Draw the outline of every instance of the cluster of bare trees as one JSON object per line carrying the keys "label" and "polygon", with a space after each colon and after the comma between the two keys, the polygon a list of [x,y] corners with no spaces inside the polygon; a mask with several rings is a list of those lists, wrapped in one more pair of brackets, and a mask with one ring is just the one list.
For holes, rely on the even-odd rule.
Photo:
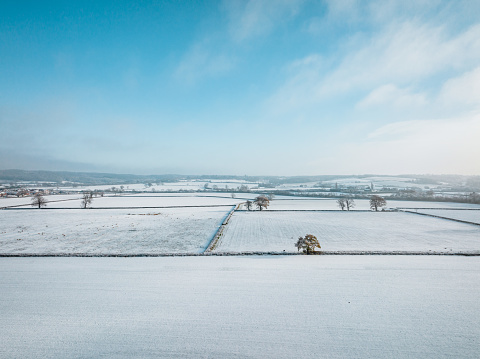
{"label": "cluster of bare trees", "polygon": [[256,206],[258,210],[262,210],[268,207],[270,203],[270,201],[274,196],[272,195],[268,196],[260,195],[255,198],[253,202],[249,200],[246,201],[245,205],[248,211],[251,211],[254,204]]}
{"label": "cluster of bare trees", "polygon": [[[372,195],[370,198],[370,209],[374,211],[377,211],[382,208],[385,207],[387,202],[384,198],[377,195]],[[355,207],[355,202],[353,198],[349,197],[344,197],[337,199],[337,204],[341,209],[342,210],[349,210]]]}
{"label": "cluster of bare trees", "polygon": [[341,210],[345,210],[345,209],[349,211],[350,209],[355,207],[355,202],[353,198],[349,197],[342,197],[337,200],[337,203]]}

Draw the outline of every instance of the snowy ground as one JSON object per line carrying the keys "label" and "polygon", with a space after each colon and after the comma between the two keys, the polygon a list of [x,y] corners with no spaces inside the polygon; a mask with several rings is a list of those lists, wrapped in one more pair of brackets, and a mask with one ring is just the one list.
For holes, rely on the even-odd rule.
{"label": "snowy ground", "polygon": [[98,254],[113,253],[197,253],[202,251],[216,232],[223,219],[232,207],[210,208],[142,209],[110,209],[106,210],[84,209],[57,210],[53,209],[22,209],[1,210],[0,215],[0,253],[94,253]]}
{"label": "snowy ground", "polygon": [[451,209],[459,208],[463,208],[480,209],[480,204],[458,203],[452,202],[418,201],[410,201],[388,200],[387,198],[387,207],[400,208],[453,208]]}
{"label": "snowy ground", "polygon": [[[161,207],[184,206],[232,206],[242,202],[245,200],[228,197],[190,196],[138,196],[127,195],[123,196],[116,196],[94,197],[90,206],[88,207],[95,208],[117,208],[124,207],[128,208],[135,207]],[[82,201],[80,200],[47,203],[47,208],[81,208]]]}
{"label": "snowy ground", "polygon": [[322,181],[323,184],[327,184],[334,185],[336,182],[338,185],[349,186],[362,186],[369,187],[373,183],[375,188],[389,187],[406,188],[416,187],[424,189],[427,187],[430,188],[434,188],[439,187],[439,185],[429,184],[430,185],[416,183],[412,181],[412,178],[392,177],[382,177],[375,176],[371,177],[358,178],[356,177],[346,178],[342,178],[326,181]]}
{"label": "snowy ground", "polygon": [[[204,190],[206,184],[211,188],[215,185],[220,189],[231,188],[236,188],[242,185],[245,185],[250,188],[257,188],[259,184],[240,180],[216,180],[198,181],[192,180],[190,181],[167,182],[161,183],[152,183],[151,187],[145,186],[145,183],[125,184],[123,186],[124,190],[129,191],[149,191],[153,189],[157,191],[193,191]],[[113,187],[119,189],[121,185],[99,185],[97,186],[86,186],[66,187],[62,187],[62,189],[75,191],[90,190],[109,190]]]}
{"label": "snowy ground", "polygon": [[480,209],[476,210],[468,209],[469,210],[461,209],[439,209],[437,210],[433,209],[425,210],[427,209],[416,210],[419,213],[429,214],[431,215],[444,217],[480,224]]}
{"label": "snowy ground", "polygon": [[477,358],[480,344],[480,305],[478,284],[480,280],[480,257],[369,256],[263,256],[258,257],[118,258],[3,258],[0,262],[0,326],[0,357],[5,358],[203,358],[333,358],[414,358],[431,359],[454,358]]}
{"label": "snowy ground", "polygon": [[[272,199],[267,210],[338,210],[340,209],[337,203],[337,199],[318,199],[312,198],[308,199],[304,198],[281,197]],[[408,201],[388,200],[387,198],[387,208],[475,208],[480,209],[480,205],[449,202],[437,202],[415,201]],[[370,210],[369,200],[356,199],[354,210]]]}
{"label": "snowy ground", "polygon": [[225,228],[219,245],[215,251],[222,252],[267,251],[279,251],[294,252],[298,250],[293,246],[299,236],[310,234],[316,235],[324,251],[418,251],[453,252],[458,251],[480,253],[480,227],[436,218],[401,212],[352,212],[342,211],[329,212],[287,211],[283,212],[263,211],[236,211]]}
{"label": "snowy ground", "polygon": [[[181,193],[168,193],[170,192],[156,193],[143,192],[141,193],[134,193],[130,194],[126,193],[122,193],[122,196],[141,197],[212,197],[227,198],[231,198],[231,192],[196,192],[192,193],[188,192]],[[241,199],[254,199],[259,194],[251,193],[247,193],[233,192],[236,199],[240,198]]]}
{"label": "snowy ground", "polygon": [[[32,200],[33,197],[21,197],[19,198],[0,198],[0,208],[16,206],[23,205],[27,206],[31,206]],[[72,194],[68,195],[48,195],[43,197],[49,202],[66,201],[79,198],[82,196],[79,194]]]}

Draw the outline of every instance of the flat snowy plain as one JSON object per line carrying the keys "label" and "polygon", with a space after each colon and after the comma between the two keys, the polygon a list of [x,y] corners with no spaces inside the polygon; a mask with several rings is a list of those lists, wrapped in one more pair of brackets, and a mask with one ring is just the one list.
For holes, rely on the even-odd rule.
{"label": "flat snowy plain", "polygon": [[171,253],[195,253],[202,252],[217,230],[226,215],[234,206],[224,207],[180,208],[144,209],[25,209],[10,209],[0,211],[0,253],[40,253],[44,254],[73,253],[106,254]]}
{"label": "flat snowy plain", "polygon": [[223,358],[477,358],[480,344],[480,303],[478,299],[480,278],[480,257],[410,256],[242,256],[235,257],[111,258],[3,258],[0,262],[0,358],[15,358]]}
{"label": "flat snowy plain", "polygon": [[294,245],[300,235],[311,234],[316,235],[324,251],[403,251],[460,252],[480,253],[480,226],[462,223],[410,213],[396,212],[384,212],[332,211],[317,212],[299,211],[237,211],[231,218],[224,231],[216,251],[221,252],[263,251],[296,252]]}
{"label": "flat snowy plain", "polygon": [[476,210],[468,209],[469,210],[459,209],[420,209],[416,212],[437,216],[465,221],[480,224],[480,209]]}
{"label": "flat snowy plain", "polygon": [[[284,197],[280,198],[276,198],[270,202],[270,204],[267,210],[338,210],[340,209],[337,203],[337,199],[301,198]],[[473,208],[480,209],[480,205],[449,202],[438,202],[416,201],[409,201],[387,200],[387,208]],[[351,210],[370,210],[369,200],[355,199],[355,207]]]}
{"label": "flat snowy plain", "polygon": [[[145,195],[141,196],[126,195],[124,196],[114,196],[94,197],[91,204],[88,206],[91,208],[114,208],[155,207],[160,207],[205,206],[231,206],[242,202],[245,200],[225,197],[199,196],[156,196],[152,195],[148,196]],[[46,208],[81,208],[82,199],[76,199],[78,200],[55,202],[48,202]],[[27,208],[31,208],[30,203],[23,207]]]}
{"label": "flat snowy plain", "polygon": [[[32,197],[21,197],[17,198],[0,198],[0,208],[10,207],[15,206],[31,206],[32,201]],[[70,194],[66,195],[50,195],[43,197],[49,202],[58,202],[63,203],[63,201],[77,200],[81,198],[81,194]]]}
{"label": "flat snowy plain", "polygon": [[[220,180],[202,181],[197,181],[194,180],[190,181],[167,182],[163,183],[152,183],[152,187],[146,187],[144,183],[128,184],[123,185],[125,191],[133,190],[138,191],[148,191],[153,189],[156,191],[193,191],[204,190],[204,186],[208,185],[211,189],[214,185],[221,189],[232,188],[236,188],[242,185],[246,185],[250,188],[257,188],[259,183],[248,182],[241,180],[234,180],[224,181]],[[97,186],[87,186],[67,187],[63,187],[63,189],[76,191],[81,190],[108,190],[113,187],[120,188],[120,185],[99,185]]]}

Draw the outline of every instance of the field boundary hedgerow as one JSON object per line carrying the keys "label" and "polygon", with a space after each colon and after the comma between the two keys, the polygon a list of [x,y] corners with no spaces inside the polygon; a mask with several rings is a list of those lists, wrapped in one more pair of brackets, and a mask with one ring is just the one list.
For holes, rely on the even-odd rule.
{"label": "field boundary hedgerow", "polygon": [[[256,212],[260,213],[279,212],[353,212],[357,213],[366,212],[375,212],[375,211],[369,210],[356,210],[352,209],[352,210],[330,209],[268,209],[268,208],[261,211],[256,210],[256,211],[251,210],[251,211],[243,209],[236,211],[239,212]],[[378,213],[385,212],[396,212],[396,210],[387,210],[383,211],[376,211]]]}
{"label": "field boundary hedgerow", "polygon": [[212,252],[219,244],[220,238],[222,234],[224,229],[228,223],[234,212],[238,209],[241,204],[236,204],[238,205],[233,206],[232,210],[228,213],[222,223],[219,227],[217,231],[214,235],[211,240],[208,244],[203,252],[204,253],[208,252]]}
{"label": "field boundary hedgerow", "polygon": [[457,219],[446,217],[436,215],[432,214],[417,212],[418,211],[404,210],[400,210],[401,212],[414,214],[432,217],[442,219],[458,222],[468,224],[479,226],[480,226],[480,223],[473,222]]}
{"label": "field boundary hedgerow", "polygon": [[[79,210],[77,209],[86,210],[103,210],[134,209],[157,209],[162,208],[166,209],[171,208],[188,208],[221,207],[231,207],[231,204],[220,204],[218,205],[194,205],[172,206],[136,206],[138,207],[131,206],[125,207],[127,206],[121,207],[95,207],[79,208],[81,207],[75,208],[71,207],[63,208],[8,208],[0,208],[0,209],[5,210],[40,210],[44,211],[53,210]],[[25,206],[27,205],[22,205]]]}
{"label": "field boundary hedgerow", "polygon": [[[39,209],[37,208],[16,208],[19,207],[31,206],[31,204],[26,203],[28,204],[24,204],[5,206],[0,206],[0,210],[7,209]],[[81,200],[81,197],[77,197],[79,198],[64,199],[60,200],[49,201],[46,203],[54,203],[70,201],[76,201]]]}
{"label": "field boundary hedgerow", "polygon": [[[94,253],[47,253],[43,254],[29,253],[0,253],[0,258],[12,257],[16,257],[20,258],[25,257],[118,257],[122,258],[139,257],[178,257],[221,256],[294,256],[301,255],[306,256],[308,255],[300,252],[274,252],[247,251],[243,252],[213,252],[191,253],[149,253],[127,254],[106,253],[102,254]],[[311,255],[322,256],[375,256],[457,256],[480,257],[480,252],[447,252],[425,251],[318,251]]]}

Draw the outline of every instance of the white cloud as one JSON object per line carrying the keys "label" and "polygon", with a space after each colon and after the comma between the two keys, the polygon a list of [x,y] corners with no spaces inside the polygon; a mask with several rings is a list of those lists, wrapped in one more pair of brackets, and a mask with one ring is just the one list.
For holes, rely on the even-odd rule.
{"label": "white cloud", "polygon": [[369,167],[368,171],[379,173],[455,173],[480,174],[480,142],[477,137],[480,132],[480,113],[465,117],[436,120],[422,120],[397,122],[383,126],[371,132],[365,140],[347,145],[341,156],[349,156],[349,162],[354,163],[358,160],[364,167]]}
{"label": "white cloud", "polygon": [[452,78],[445,82],[441,90],[439,97],[439,103],[445,106],[462,106],[469,105],[480,106],[480,67],[478,67],[473,70],[464,73],[460,76]]}
{"label": "white cloud", "polygon": [[443,28],[406,22],[401,24],[391,26],[380,32],[360,48],[346,54],[338,67],[325,80],[323,92],[332,91],[332,87],[338,91],[347,91],[353,88],[368,88],[381,82],[392,82],[398,85],[420,81],[442,70],[456,70],[471,66],[477,62],[480,57],[480,25],[476,25],[465,32],[453,38],[448,38]]}
{"label": "white cloud", "polygon": [[386,105],[398,108],[408,108],[421,106],[427,103],[426,95],[421,93],[414,93],[406,89],[400,89],[396,86],[392,84],[388,84],[376,88],[372,91],[362,100],[357,104],[357,108],[364,109],[376,106],[381,106]]}
{"label": "white cloud", "polygon": [[235,65],[235,59],[231,56],[213,49],[211,45],[208,41],[203,41],[196,44],[186,53],[174,72],[174,77],[183,82],[190,85],[205,77],[221,75],[231,70]]}
{"label": "white cloud", "polygon": [[378,141],[384,142],[403,137],[421,133],[430,132],[432,128],[438,126],[440,123],[440,126],[445,126],[445,122],[442,122],[438,120],[412,120],[406,121],[396,122],[382,126],[376,129],[368,135],[368,139]]}
{"label": "white cloud", "polygon": [[249,39],[256,36],[268,35],[278,24],[295,16],[298,12],[304,0],[279,0],[275,1],[263,0],[235,1],[224,1],[224,6],[229,17],[229,28],[232,38],[237,41],[241,41]]}
{"label": "white cloud", "polygon": [[[354,91],[375,96],[386,95],[394,89],[410,88],[426,86],[429,79],[442,72],[456,72],[468,70],[477,65],[480,58],[480,25],[475,25],[453,37],[449,36],[444,28],[437,26],[424,25],[413,22],[406,22],[399,24],[392,24],[369,37],[361,35],[352,36],[350,42],[344,45],[345,51],[327,59],[316,53],[295,61],[293,66],[287,67],[290,71],[284,85],[272,96],[271,103],[280,105],[285,110],[302,107],[309,104],[318,103],[337,96],[342,96]],[[396,95],[402,95],[402,101],[419,103],[423,101],[421,94],[409,94],[403,90],[399,90]],[[325,63],[339,63],[330,68],[325,67]],[[391,88],[380,88],[387,83]]]}

